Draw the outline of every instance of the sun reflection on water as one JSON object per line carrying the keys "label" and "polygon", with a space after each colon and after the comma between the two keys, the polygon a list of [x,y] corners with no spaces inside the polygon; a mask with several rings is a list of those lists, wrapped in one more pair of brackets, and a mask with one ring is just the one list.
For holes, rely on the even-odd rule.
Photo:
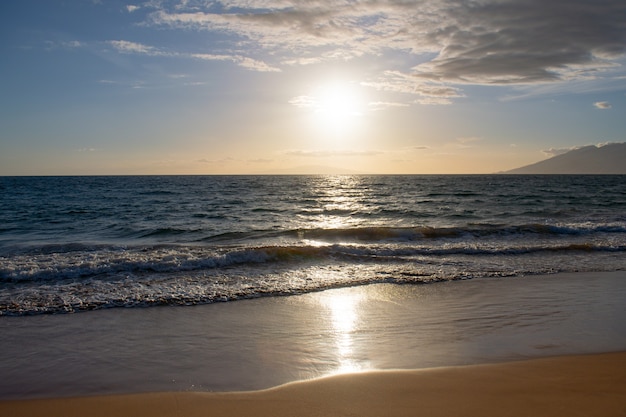
{"label": "sun reflection on water", "polygon": [[306,209],[307,214],[305,219],[307,229],[339,229],[362,226],[360,216],[354,216],[355,213],[368,213],[368,202],[370,198],[370,189],[360,176],[338,175],[316,178],[310,190],[310,194],[314,199],[315,203]]}

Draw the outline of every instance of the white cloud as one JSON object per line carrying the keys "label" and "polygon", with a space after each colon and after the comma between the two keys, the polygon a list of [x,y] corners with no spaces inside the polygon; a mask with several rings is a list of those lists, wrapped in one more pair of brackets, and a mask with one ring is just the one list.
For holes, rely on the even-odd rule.
{"label": "white cloud", "polygon": [[301,95],[293,98],[289,101],[289,103],[297,107],[302,108],[314,108],[318,106],[317,100],[313,97],[305,95]]}
{"label": "white cloud", "polygon": [[232,56],[228,55],[209,54],[201,53],[195,53],[190,55],[192,56],[190,57],[202,60],[213,61],[226,61],[231,60],[234,58]]}
{"label": "white cloud", "polygon": [[313,158],[341,156],[342,157],[364,156],[368,156],[379,155],[385,152],[374,150],[292,150],[285,152],[286,155],[302,157],[313,157]]}
{"label": "white cloud", "polygon": [[240,66],[244,68],[256,71],[263,72],[282,72],[279,68],[271,66],[264,62],[247,57],[241,56],[234,56],[232,60]]}
{"label": "white cloud", "polygon": [[594,105],[596,108],[604,110],[607,109],[611,109],[612,107],[611,103],[610,103],[606,101],[602,101],[600,102],[595,102]]}
{"label": "white cloud", "polygon": [[119,52],[121,53],[136,54],[143,54],[153,56],[158,56],[167,55],[167,54],[158,50],[157,48],[139,43],[123,40],[112,40],[107,42]]}
{"label": "white cloud", "polygon": [[70,49],[74,49],[84,47],[85,45],[84,43],[77,40],[65,41],[61,41],[46,40],[44,43],[47,50],[54,50],[59,48]]}
{"label": "white cloud", "polygon": [[231,162],[236,161],[236,159],[232,157],[223,157],[225,158],[211,160],[209,159],[204,158],[194,161],[196,162],[206,164],[222,164]]}
{"label": "white cloud", "polygon": [[373,111],[377,111],[386,109],[391,108],[403,107],[407,107],[410,105],[406,103],[396,102],[378,101],[376,102],[372,102],[368,103],[368,107]]}
{"label": "white cloud", "polygon": [[459,89],[441,83],[421,79],[412,75],[403,73],[399,71],[386,71],[379,76],[377,80],[371,81],[365,81],[361,83],[364,86],[371,87],[377,90],[421,96],[417,101],[423,104],[450,104],[453,98],[464,97]]}
{"label": "white cloud", "polygon": [[180,57],[185,58],[192,58],[204,60],[231,61],[244,68],[256,71],[265,72],[277,72],[281,70],[271,66],[264,62],[240,55],[215,54],[197,53],[190,53],[167,52],[154,47],[135,42],[123,40],[113,40],[106,42],[114,47],[118,52],[128,54],[137,54],[151,56]]}
{"label": "white cloud", "polygon": [[595,144],[587,145],[583,145],[575,146],[564,148],[551,148],[541,151],[545,154],[550,157],[556,156],[575,150],[588,147],[595,147],[600,148],[609,145],[618,143],[620,142],[604,142]]}
{"label": "white cloud", "polygon": [[75,40],[71,41],[63,42],[62,45],[63,46],[70,48],[78,48],[84,46],[80,41]]}
{"label": "white cloud", "polygon": [[446,98],[434,97],[427,97],[416,100],[416,104],[417,103],[425,105],[448,105],[453,103],[451,99]]}
{"label": "white cloud", "polygon": [[128,5],[127,4],[126,9],[129,13],[131,13],[139,9],[140,9],[140,7],[135,5]]}
{"label": "white cloud", "polygon": [[551,148],[544,150],[541,152],[550,157],[552,157],[560,155],[566,153],[570,151],[575,150],[580,148],[580,146],[573,146],[575,147],[563,148]]}

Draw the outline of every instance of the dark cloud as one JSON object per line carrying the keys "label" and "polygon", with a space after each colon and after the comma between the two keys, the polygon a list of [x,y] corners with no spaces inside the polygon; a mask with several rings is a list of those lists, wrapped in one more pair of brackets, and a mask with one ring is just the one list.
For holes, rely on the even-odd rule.
{"label": "dark cloud", "polygon": [[582,0],[552,0],[548,1],[526,0],[508,0],[510,1],[457,2],[440,10],[442,22],[446,22],[441,28],[425,35],[441,48],[439,55],[431,61],[415,68],[421,77],[442,81],[483,84],[502,84],[547,82],[587,76],[612,65],[611,60],[620,57],[626,50],[626,2],[619,0],[598,1]]}
{"label": "dark cloud", "polygon": [[[233,47],[264,55],[249,62],[264,62],[265,57],[275,61],[266,67],[277,69],[281,66],[317,63],[335,59],[345,60],[361,56],[374,56],[380,65],[385,54],[392,51],[405,57],[406,68],[381,68],[378,79],[365,83],[375,88],[421,96],[419,101],[444,103],[464,94],[448,84],[504,85],[545,83],[599,77],[602,72],[618,66],[626,51],[626,0],[425,0],[373,0],[261,1],[229,0],[220,2],[210,2],[211,7],[194,2],[193,8],[185,2],[168,8],[160,7],[150,15],[149,24],[179,28],[205,30],[234,37]],[[418,58],[424,62],[416,66],[412,63]]]}

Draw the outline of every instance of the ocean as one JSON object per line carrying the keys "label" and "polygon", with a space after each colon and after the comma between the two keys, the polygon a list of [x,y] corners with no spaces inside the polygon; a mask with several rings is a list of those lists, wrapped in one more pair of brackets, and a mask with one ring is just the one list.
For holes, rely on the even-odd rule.
{"label": "ocean", "polygon": [[326,289],[378,283],[418,284],[489,277],[496,278],[565,272],[609,272],[626,270],[626,176],[437,175],[377,176],[344,175],[336,176],[150,176],[0,177],[0,315],[15,316],[74,312],[121,307],[144,308],[163,305],[192,305],[308,293]]}

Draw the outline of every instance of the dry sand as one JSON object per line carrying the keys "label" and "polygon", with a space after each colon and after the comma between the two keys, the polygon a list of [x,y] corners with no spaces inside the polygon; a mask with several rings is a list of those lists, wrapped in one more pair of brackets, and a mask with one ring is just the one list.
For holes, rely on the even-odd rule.
{"label": "dry sand", "polygon": [[230,393],[162,393],[0,402],[0,415],[16,417],[29,416],[134,416],[138,417],[207,416],[357,416],[361,417],[404,416],[481,416],[530,416],[534,417],[547,416],[626,416],[626,352],[591,355],[555,357],[518,362],[410,371],[387,371],[340,375],[309,381],[293,383],[262,391]]}

